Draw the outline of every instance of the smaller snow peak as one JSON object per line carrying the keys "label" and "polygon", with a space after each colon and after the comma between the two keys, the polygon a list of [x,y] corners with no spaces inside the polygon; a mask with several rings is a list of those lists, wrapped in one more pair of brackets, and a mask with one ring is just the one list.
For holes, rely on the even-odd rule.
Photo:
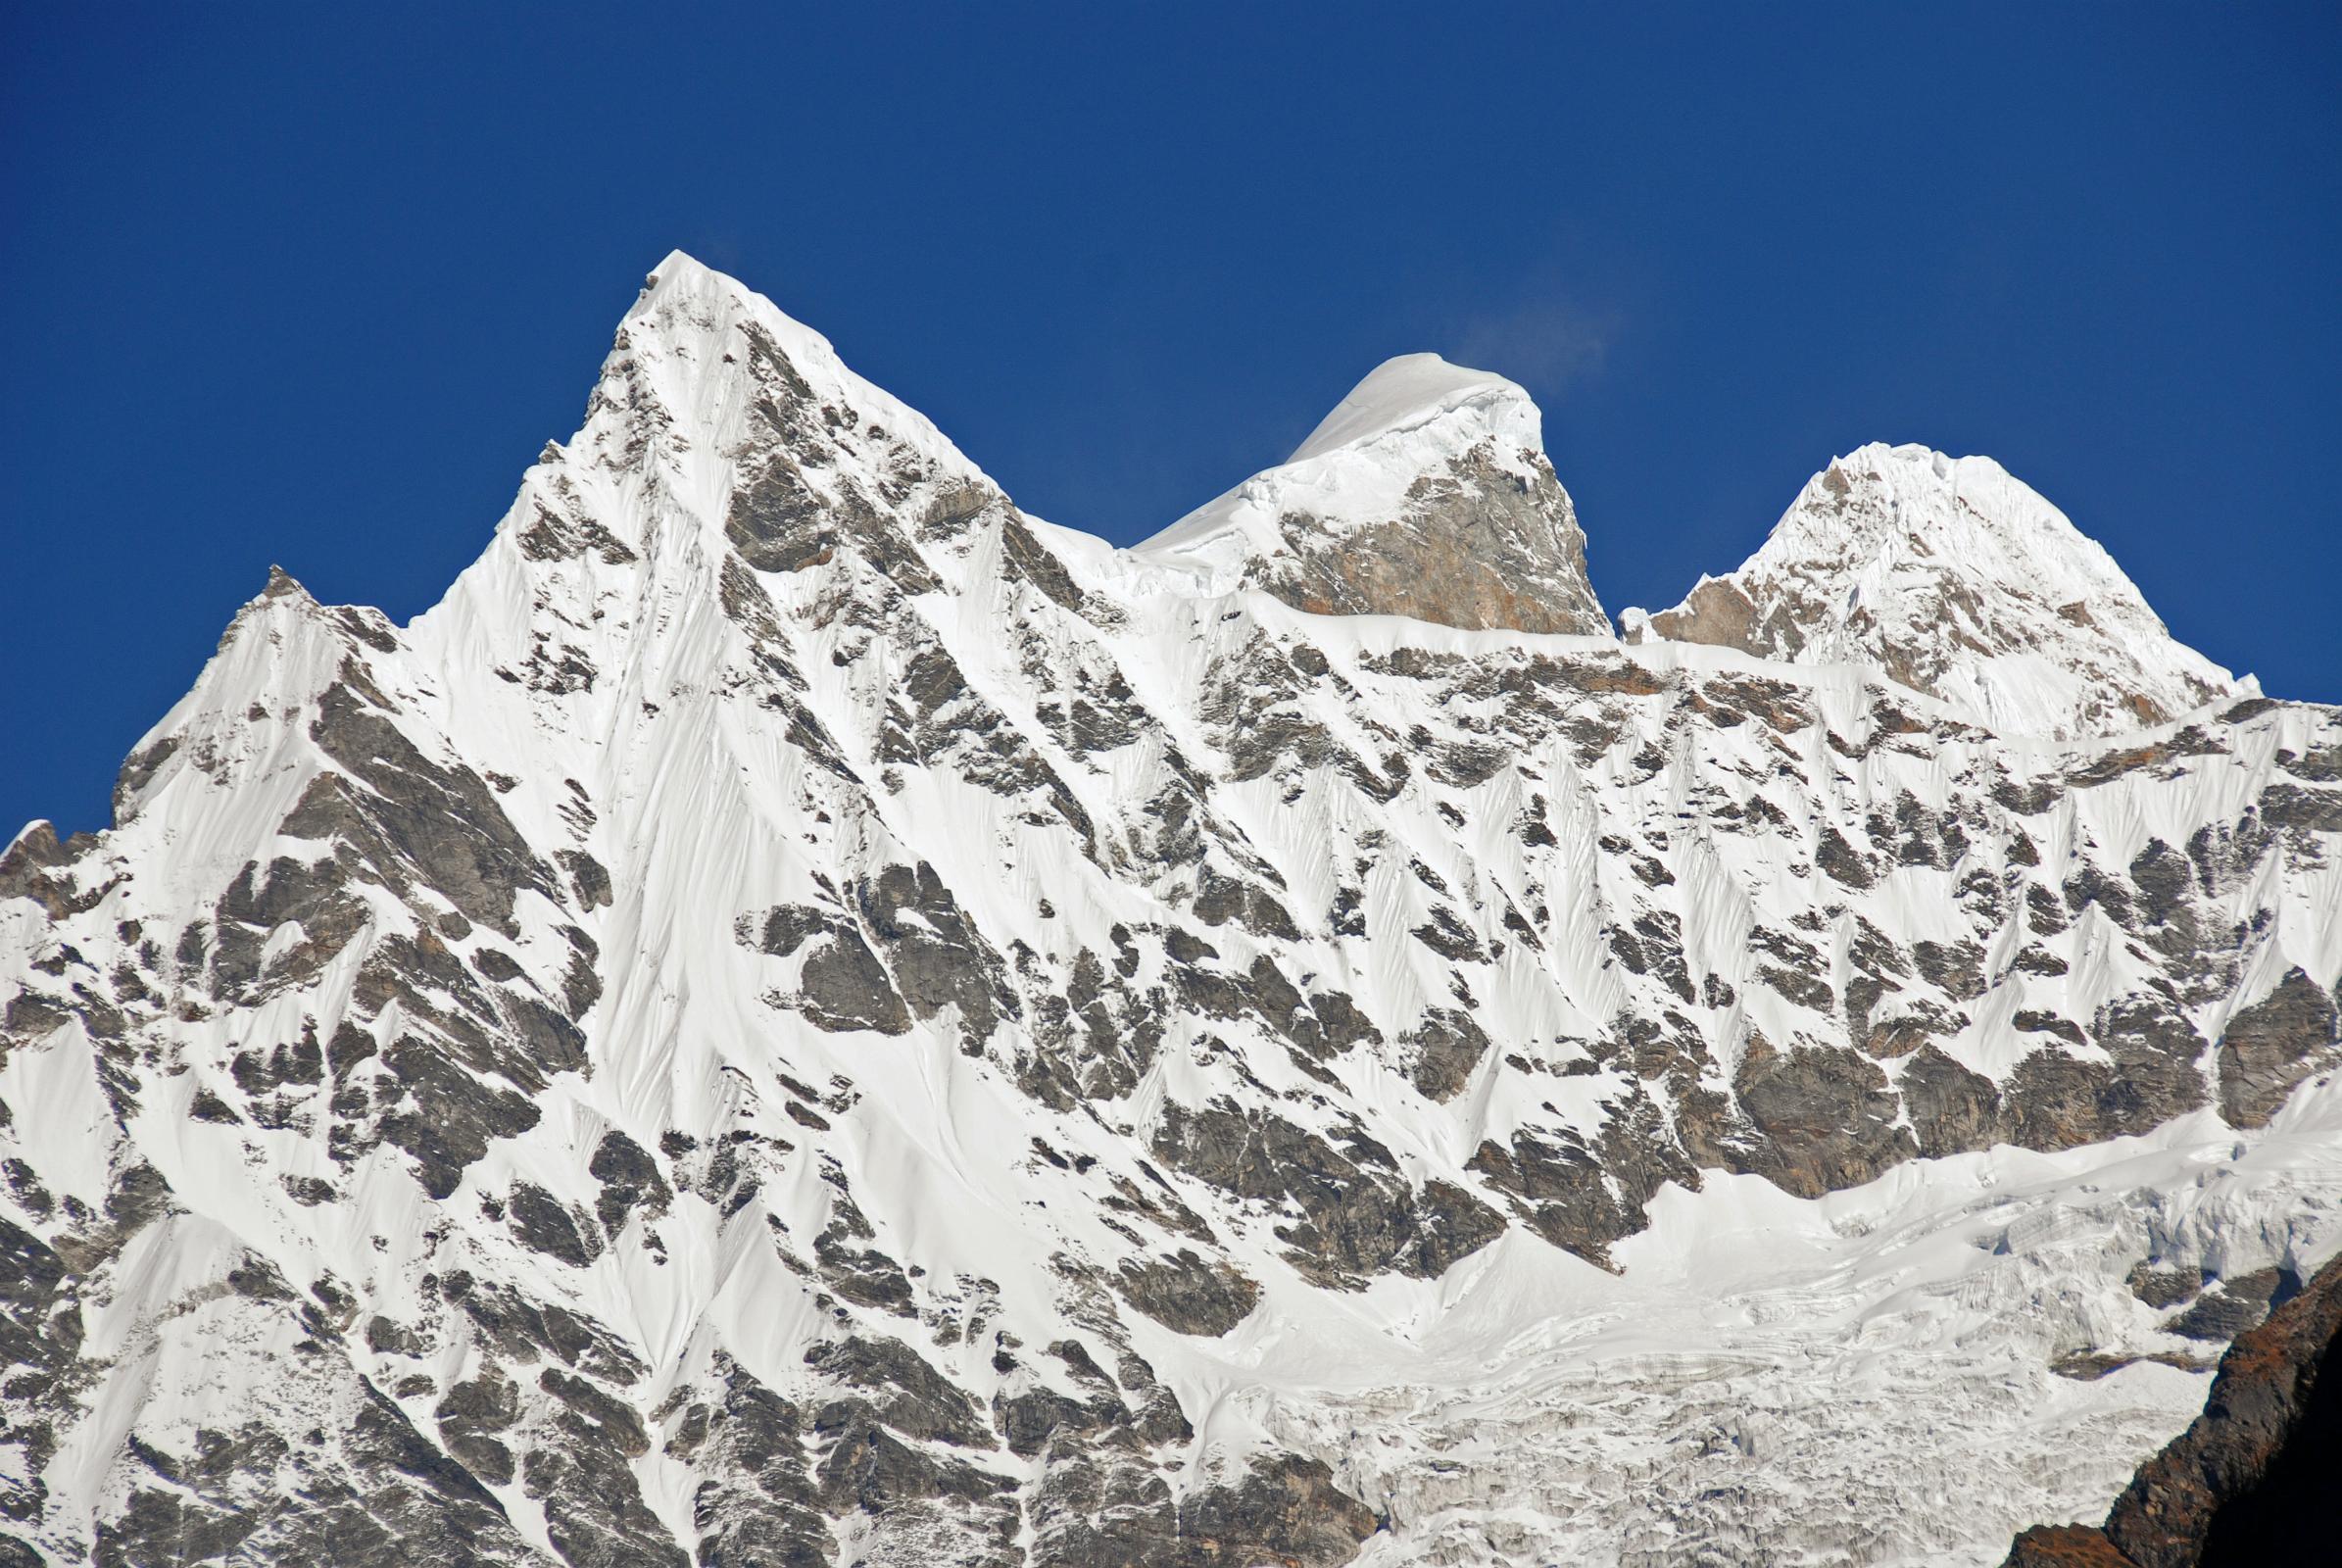
{"label": "smaller snow peak", "polygon": [[622,661],[654,658],[641,638],[700,624],[692,615],[616,613],[618,606],[712,607],[744,616],[760,598],[741,572],[823,572],[835,593],[927,592],[1007,505],[998,488],[924,416],[847,368],[830,342],[741,282],[677,249],[658,263],[619,322],[577,432],[544,448],[485,554],[410,632],[418,648],[459,649],[467,662],[492,649],[491,667],[523,672],[522,688],[549,705],[600,703],[586,669],[605,677]]}
{"label": "smaller snow peak", "polygon": [[1841,484],[1850,483],[1841,465],[1869,472],[1882,464],[1895,464],[1925,471],[1938,481],[1950,481],[1961,464],[1969,464],[2006,473],[1988,457],[1956,458],[1924,444],[1873,442],[1858,448],[1824,470],[1824,476],[1836,471]]}
{"label": "smaller snow peak", "polygon": [[693,382],[729,379],[724,373],[739,364],[738,345],[727,341],[748,328],[760,332],[791,360],[843,368],[829,340],[791,317],[740,280],[706,265],[681,250],[673,250],[645,277],[642,289],[620,322],[605,376],[631,368],[645,352],[661,363],[684,368]]}
{"label": "smaller snow peak", "polygon": [[1288,466],[1317,459],[1341,449],[1367,444],[1387,435],[1415,430],[1445,416],[1468,410],[1498,414],[1526,415],[1526,445],[1541,447],[1540,420],[1527,391],[1501,375],[1453,365],[1435,353],[1417,353],[1388,359],[1360,381],[1327,416],[1287,460]]}
{"label": "smaller snow peak", "polygon": [[1777,571],[1829,563],[1836,569],[1854,568],[1844,585],[1858,604],[1866,587],[1880,588],[1895,571],[1928,562],[1974,585],[1989,583],[2061,604],[2118,598],[2153,619],[2137,590],[2101,546],[2080,531],[2065,514],[1988,456],[1954,457],[1922,445],[1874,443],[1834,460],[1809,481],[1756,558]]}
{"label": "smaller snow peak", "polygon": [[769,299],[742,281],[677,249],[669,252],[644,279],[642,290],[621,325],[621,331],[639,320],[663,320],[671,326],[678,318],[704,328],[753,319],[765,323],[768,329],[784,324],[792,335],[801,334],[834,357],[827,339],[785,314]]}
{"label": "smaller snow peak", "polygon": [[2159,724],[2248,686],[2173,639],[2110,555],[2054,506],[1989,457],[1953,457],[1922,445],[1873,443],[1837,458],[1810,479],[1758,551],[1730,575],[1703,579],[1674,610],[1629,617],[1628,640],[1665,639],[1716,644],[1796,663],[1864,662],[2003,733],[2066,737],[2115,733]]}
{"label": "smaller snow peak", "polygon": [[[370,656],[399,649],[398,633],[380,611],[322,605],[289,573],[273,565],[263,590],[237,610],[192,687],[136,745],[118,776],[113,804],[116,827],[124,826],[171,789],[184,789],[203,799],[242,800],[246,791],[258,811],[275,810],[278,821],[292,804],[283,791],[300,787],[299,769],[288,769],[319,695],[354,669],[364,671]],[[239,808],[210,821],[216,826],[260,819],[242,817]],[[227,840],[218,840],[196,854],[228,853]]]}
{"label": "smaller snow peak", "polygon": [[743,302],[761,300],[761,296],[738,279],[701,261],[678,247],[669,251],[644,277],[639,299],[644,302],[663,296],[727,296]]}
{"label": "smaller snow peak", "polygon": [[295,644],[346,651],[354,639],[379,646],[394,636],[388,619],[375,610],[325,606],[288,572],[272,564],[264,590],[240,606],[221,634],[212,665],[216,666],[234,650],[256,644],[278,650]]}
{"label": "smaller snow peak", "polygon": [[1307,612],[1331,614],[1393,614],[1466,628],[1608,635],[1610,626],[1585,575],[1584,541],[1570,501],[1542,450],[1540,415],[1525,390],[1500,375],[1460,367],[1426,352],[1385,361],[1341,400],[1286,462],[1245,481],[1136,548],[1132,554],[1146,564],[1178,567],[1212,592],[1259,588]]}

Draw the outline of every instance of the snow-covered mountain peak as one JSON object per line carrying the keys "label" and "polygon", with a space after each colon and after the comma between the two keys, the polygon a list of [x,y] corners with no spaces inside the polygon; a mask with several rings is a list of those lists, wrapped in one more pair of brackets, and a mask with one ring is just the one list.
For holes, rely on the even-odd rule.
{"label": "snow-covered mountain peak", "polygon": [[680,247],[671,249],[646,276],[643,291],[646,296],[659,288],[680,286],[688,280],[714,279],[734,292],[745,295],[752,292],[747,286],[707,266]]}
{"label": "snow-covered mountain peak", "polygon": [[1346,395],[1285,463],[1253,476],[1136,548],[1139,560],[1195,572],[1215,591],[1256,587],[1314,613],[1390,613],[1464,627],[1608,635],[1608,622],[1586,578],[1584,538],[1568,497],[1543,451],[1540,415],[1524,388],[1498,375],[1452,365],[1433,353],[1387,360]]}
{"label": "snow-covered mountain peak", "polygon": [[836,362],[835,350],[825,336],[780,310],[773,301],[728,274],[706,265],[678,248],[669,252],[645,277],[640,291],[620,321],[621,334],[645,330],[685,343],[694,335],[729,330],[755,320],[794,354],[821,363]]}
{"label": "snow-covered mountain peak", "polygon": [[[2011,746],[1862,667],[1536,633],[1599,627],[1569,510],[1518,387],[1422,356],[1384,367],[1289,461],[1223,502],[1233,565],[1173,539],[1132,553],[1026,518],[951,445],[751,290],[675,256],[625,315],[578,433],[543,450],[480,560],[416,622],[318,603],[281,570],[236,614],[200,678],[124,764],[116,827],[63,841],[43,822],[0,851],[0,1560],[178,1565],[200,1540],[248,1562],[1192,1568],[1771,1558],[1851,1542],[1850,1562],[1992,1563],[2021,1523],[2093,1513],[2200,1404],[2208,1349],[2342,1246],[2342,711],[2290,703],[2222,704],[2174,733],[2100,747]],[[1966,590],[2002,592],[1982,531],[2024,522],[1990,470],[1883,448],[1840,460],[1767,549],[1782,583],[1884,604],[1951,553]]]}
{"label": "snow-covered mountain peak", "polygon": [[2079,531],[2064,514],[1988,456],[1952,457],[1922,445],[1871,443],[1830,464],[1808,483],[1757,557],[1782,569],[1800,563],[1842,564],[1878,579],[1915,560],[1941,560],[1967,576],[2016,586],[2062,603],[2126,601],[2145,609],[2137,591],[2102,547]]}
{"label": "snow-covered mountain peak", "polygon": [[2220,698],[2258,690],[2175,641],[2112,558],[2054,506],[1988,457],[1953,458],[1920,445],[1871,444],[1838,459],[1813,477],[1756,554],[1726,578],[1705,578],[1678,607],[1652,615],[1633,609],[1623,616],[1630,642],[1654,638],[1724,645],[1797,663],[1859,662],[1945,701],[1998,732],[2073,736],[2112,733],[2159,724]]}
{"label": "snow-covered mountain peak", "polygon": [[1430,444],[1460,451],[1485,438],[1542,451],[1540,415],[1525,389],[1501,375],[1457,366],[1431,352],[1391,358],[1372,371],[1338,404],[1287,460],[1287,466],[1302,464],[1345,448],[1363,448],[1442,425]]}
{"label": "snow-covered mountain peak", "polygon": [[577,433],[548,446],[528,472],[489,550],[414,630],[425,661],[449,666],[484,663],[565,710],[560,725],[608,722],[636,680],[695,687],[730,655],[707,638],[682,634],[709,614],[768,643],[771,609],[747,572],[779,572],[808,600],[873,614],[889,596],[959,587],[979,543],[1015,514],[1000,489],[925,416],[849,368],[828,340],[739,281],[676,250],[658,264],[620,321]]}
{"label": "snow-covered mountain peak", "polygon": [[980,471],[926,416],[849,368],[827,337],[790,316],[763,295],[677,249],[659,263],[621,321],[611,355],[604,366],[603,388],[649,393],[685,423],[678,433],[706,435],[724,447],[737,442],[760,415],[769,420],[801,405],[849,451],[858,444],[881,459],[898,447],[970,477],[982,478]]}

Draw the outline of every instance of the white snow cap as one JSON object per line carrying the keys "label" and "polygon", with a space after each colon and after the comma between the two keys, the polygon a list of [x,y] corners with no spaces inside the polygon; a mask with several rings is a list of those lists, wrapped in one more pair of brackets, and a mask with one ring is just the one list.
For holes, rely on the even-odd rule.
{"label": "white snow cap", "polygon": [[1452,365],[1435,353],[1417,353],[1388,359],[1358,383],[1287,459],[1287,466],[1325,456],[1342,447],[1367,445],[1383,437],[1414,431],[1448,415],[1485,417],[1491,430],[1500,422],[1525,423],[1526,444],[1540,445],[1541,433],[1537,410],[1523,387],[1496,373]]}

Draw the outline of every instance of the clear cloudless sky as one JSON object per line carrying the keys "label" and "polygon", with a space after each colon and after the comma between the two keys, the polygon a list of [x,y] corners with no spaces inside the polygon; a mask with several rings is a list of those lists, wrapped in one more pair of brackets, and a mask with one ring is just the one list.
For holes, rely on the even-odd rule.
{"label": "clear cloudless sky", "polygon": [[1873,438],[1993,454],[2109,547],[2179,637],[2282,696],[2342,701],[2342,5],[1669,5],[1507,7],[1029,5],[90,6],[0,1],[0,837],[33,816],[98,828],[119,760],[190,683],[231,614],[279,562],[321,597],[413,616],[478,553],[542,442],[572,431],[616,321],[655,261],[675,245],[734,273],[832,338],[851,365],[928,414],[1033,514],[1131,543],[1282,455],[1380,359],[1425,348],[1514,376],[1537,396],[1607,606],[1663,606],[1751,552],[1811,471]]}

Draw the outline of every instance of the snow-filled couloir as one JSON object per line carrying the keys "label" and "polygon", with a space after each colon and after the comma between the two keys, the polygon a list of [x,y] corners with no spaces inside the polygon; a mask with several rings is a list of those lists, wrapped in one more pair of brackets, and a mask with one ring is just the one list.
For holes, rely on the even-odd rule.
{"label": "snow-filled couloir", "polygon": [[[2012,656],[1980,634],[1921,692],[1889,661],[1911,567],[1852,568],[1878,620],[1765,650],[1610,637],[1525,393],[1425,356],[1378,369],[1286,464],[1132,551],[1029,517],[947,439],[756,294],[676,254],[626,314],[576,436],[544,450],[480,560],[415,622],[320,604],[278,572],[122,770],[113,829],[65,841],[33,823],[0,860],[0,1561],[739,1564],[1993,1563],[2020,1526],[2095,1516],[2202,1402],[2214,1351],[2341,1247],[2342,714],[2209,685],[2148,686],[2121,737],[2061,741],[2038,709],[1992,706]],[[2151,648],[2097,577],[2078,602],[2152,675]],[[1984,571],[1966,627],[2030,624]],[[2008,514],[1968,477],[1942,493]]]}

